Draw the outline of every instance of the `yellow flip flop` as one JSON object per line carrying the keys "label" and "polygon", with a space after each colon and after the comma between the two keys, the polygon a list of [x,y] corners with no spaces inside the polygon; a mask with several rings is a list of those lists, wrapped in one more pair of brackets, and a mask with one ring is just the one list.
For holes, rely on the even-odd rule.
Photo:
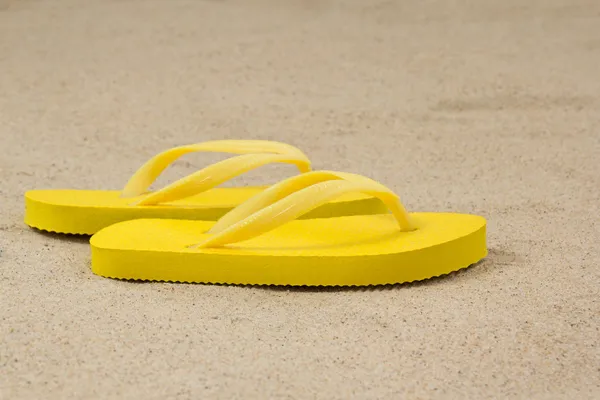
{"label": "yellow flip flop", "polygon": [[[329,171],[315,171],[289,178],[256,195],[215,222],[204,221],[144,219],[120,223],[103,229],[91,238],[92,272],[105,277],[127,279],[232,284],[242,284],[350,286],[399,283],[425,279],[449,273],[470,266],[487,256],[486,221],[482,216],[453,213],[406,212],[397,195],[381,184],[359,175]],[[379,199],[392,212],[387,214],[346,216],[323,219],[294,219],[340,196],[359,192]]]}
{"label": "yellow flip flop", "polygon": [[[295,165],[301,173],[311,171],[311,163],[307,156],[296,147],[283,143],[259,140],[221,140],[201,143],[173,148],[156,155],[135,172],[122,191],[109,190],[30,190],[25,195],[25,224],[35,228],[52,232],[90,235],[107,226],[123,221],[141,218],[163,218],[214,221],[253,196],[263,191],[266,187],[249,187],[217,188],[216,186],[244,173],[270,163],[286,163]],[[241,154],[209,166],[153,192],[147,192],[148,188],[167,167],[181,156],[194,152],[219,152]],[[320,207],[304,217],[314,218],[386,212],[377,199],[364,195],[348,195]]]}

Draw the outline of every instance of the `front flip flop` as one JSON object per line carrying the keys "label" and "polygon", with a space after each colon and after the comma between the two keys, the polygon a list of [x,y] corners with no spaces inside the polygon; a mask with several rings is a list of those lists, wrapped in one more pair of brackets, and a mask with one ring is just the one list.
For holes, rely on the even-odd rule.
{"label": "front flip flop", "polygon": [[[109,225],[128,220],[142,218],[163,218],[214,221],[248,199],[263,191],[264,187],[217,188],[217,186],[244,173],[270,163],[285,163],[295,165],[301,173],[311,171],[311,163],[305,154],[297,148],[283,143],[259,140],[221,140],[172,148],[155,156],[134,173],[122,191],[88,190],[32,190],[25,193],[25,223],[34,228],[61,233],[92,234]],[[147,192],[148,188],[167,167],[181,156],[193,152],[219,152],[242,154],[214,164],[172,183],[157,191]],[[306,215],[305,218],[314,218],[361,214],[369,214],[386,212],[377,198],[361,194],[345,196],[328,203]]]}
{"label": "front flip flop", "polygon": [[[408,214],[397,196],[383,185],[359,175],[329,171],[315,171],[289,178],[273,186],[234,209],[216,222],[162,219],[146,219],[124,222],[103,229],[91,238],[92,272],[105,277],[127,279],[232,284],[244,284],[350,286],[400,283],[426,279],[445,274],[470,266],[486,257],[486,220],[482,217],[468,214],[419,212]],[[357,192],[376,197],[392,212],[385,214],[294,220],[321,205],[341,196]]]}

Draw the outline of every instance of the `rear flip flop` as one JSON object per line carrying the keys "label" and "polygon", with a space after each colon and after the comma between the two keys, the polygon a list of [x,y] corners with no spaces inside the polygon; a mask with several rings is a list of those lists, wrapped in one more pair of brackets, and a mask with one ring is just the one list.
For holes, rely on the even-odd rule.
{"label": "rear flip flop", "polygon": [[[452,213],[407,213],[397,196],[383,185],[359,175],[329,171],[315,171],[292,177],[272,186],[231,211],[216,222],[162,219],[144,219],[119,223],[101,230],[91,238],[92,270],[99,275],[112,278],[146,280],[233,284],[352,286],[399,283],[421,280],[445,274],[470,266],[486,257],[486,220],[481,216]],[[377,198],[392,212],[387,214],[347,216],[322,219],[294,219],[340,196],[358,192]]]}
{"label": "rear flip flop", "polygon": [[[302,174],[311,170],[311,163],[305,154],[297,148],[283,143],[258,140],[224,140],[207,142],[173,148],[157,155],[144,164],[130,179],[122,191],[88,190],[30,190],[25,195],[25,223],[34,228],[61,233],[82,234],[90,235],[109,225],[128,220],[142,218],[161,218],[214,221],[255,195],[263,191],[266,187],[219,188],[215,187],[244,173],[270,163],[281,163],[294,164]],[[165,169],[178,158],[190,152],[220,152],[242,154],[214,164],[174,182],[159,190],[152,192],[146,191]],[[371,196],[353,194],[328,203],[308,214],[304,218],[314,218],[362,214],[378,214],[386,211],[379,201]]]}

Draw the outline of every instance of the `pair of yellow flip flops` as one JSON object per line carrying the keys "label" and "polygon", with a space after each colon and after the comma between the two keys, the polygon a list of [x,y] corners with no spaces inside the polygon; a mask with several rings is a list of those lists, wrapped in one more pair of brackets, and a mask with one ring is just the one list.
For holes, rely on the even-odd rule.
{"label": "pair of yellow flip flops", "polygon": [[[211,283],[295,285],[369,285],[409,282],[446,274],[476,263],[487,255],[485,218],[473,215],[450,213],[407,213],[397,195],[381,184],[363,176],[335,171],[312,171],[310,159],[298,148],[279,142],[230,140],[208,142],[174,148],[158,154],[142,166],[131,178],[122,191],[35,190],[25,193],[25,222],[35,228],[62,233],[91,234],[92,272],[110,278]],[[225,152],[239,155],[214,164],[156,191],[148,192],[148,188],[167,166],[183,155],[192,152]],[[288,163],[297,166],[299,174],[268,187],[220,188],[216,186],[241,174],[269,163]]]}

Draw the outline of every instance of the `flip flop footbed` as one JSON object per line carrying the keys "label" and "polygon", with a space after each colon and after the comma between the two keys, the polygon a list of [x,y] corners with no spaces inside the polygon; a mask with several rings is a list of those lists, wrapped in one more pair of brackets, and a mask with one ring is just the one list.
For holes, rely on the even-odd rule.
{"label": "flip flop footbed", "polygon": [[287,285],[370,285],[409,282],[446,274],[469,266],[486,257],[486,222],[483,217],[466,214],[444,213],[411,213],[410,216],[417,229],[409,232],[399,232],[397,222],[391,214],[363,215],[292,221],[251,239],[216,248],[193,248],[194,244],[211,237],[207,231],[213,226],[214,222],[164,219],[160,220],[146,219],[124,222],[105,228],[91,238],[92,270],[99,275],[113,278],[208,283]]}
{"label": "flip flop footbed", "polygon": [[[31,227],[52,232],[91,235],[103,228],[122,221],[143,218],[162,218],[196,220],[215,221],[237,206],[265,190],[267,186],[260,187],[216,188],[178,200],[147,206],[134,205],[139,199],[144,198],[146,194],[131,198],[123,198],[120,191],[82,190],[32,190],[25,193],[25,223]],[[306,214],[301,218],[325,218],[339,216],[363,214],[378,214],[387,212],[386,207],[377,198],[359,193],[345,195],[319,207]]]}

